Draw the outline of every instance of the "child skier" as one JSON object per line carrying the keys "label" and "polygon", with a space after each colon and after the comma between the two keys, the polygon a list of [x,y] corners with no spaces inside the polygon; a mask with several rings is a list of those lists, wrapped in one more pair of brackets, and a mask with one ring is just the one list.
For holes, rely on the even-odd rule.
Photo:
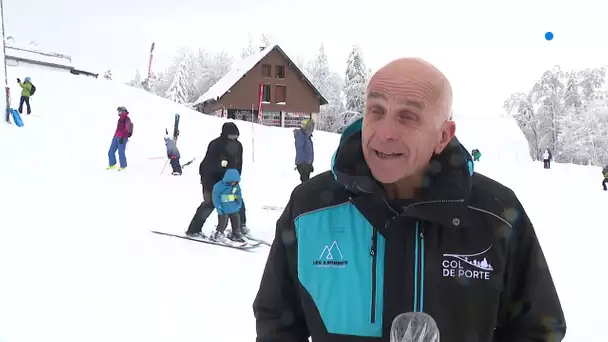
{"label": "child skier", "polygon": [[164,139],[166,146],[167,152],[167,156],[169,159],[173,170],[172,173],[174,175],[182,175],[182,168],[180,164],[180,154],[174,139],[167,134]]}
{"label": "child skier", "polygon": [[[224,243],[230,243],[229,240],[236,242],[245,242],[241,228],[239,212],[243,204],[241,189],[239,185],[240,179],[240,175],[237,169],[232,168],[226,170],[222,179],[213,186],[212,195],[212,201],[218,213],[218,225],[212,239]],[[232,231],[229,237],[224,234],[228,221],[230,220]]]}
{"label": "child skier", "polygon": [[603,168],[602,173],[604,177],[602,184],[604,192],[608,190],[607,186],[608,180],[608,165]]}

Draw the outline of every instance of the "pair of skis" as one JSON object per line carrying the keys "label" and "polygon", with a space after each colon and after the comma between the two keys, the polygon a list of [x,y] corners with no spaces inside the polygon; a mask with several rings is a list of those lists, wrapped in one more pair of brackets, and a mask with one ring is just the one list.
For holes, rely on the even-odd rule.
{"label": "pair of skis", "polygon": [[179,234],[169,233],[158,231],[151,231],[156,234],[179,238],[202,243],[242,250],[249,251],[258,247],[261,245],[265,245],[270,246],[270,244],[263,240],[251,237],[251,236],[245,238],[246,242],[244,243],[234,242],[226,243],[215,240],[208,237],[203,238],[201,237],[195,237],[189,236],[185,234]]}

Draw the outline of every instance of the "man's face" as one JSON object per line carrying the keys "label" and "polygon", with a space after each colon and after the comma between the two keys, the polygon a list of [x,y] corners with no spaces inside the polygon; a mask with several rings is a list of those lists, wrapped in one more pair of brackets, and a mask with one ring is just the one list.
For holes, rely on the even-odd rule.
{"label": "man's face", "polygon": [[[362,144],[364,157],[374,177],[381,183],[389,184],[424,172],[433,154],[441,152],[454,135],[455,127],[454,123],[448,120],[451,103],[451,90],[443,75],[434,73],[436,69],[424,70],[430,66],[416,61],[401,60],[392,63],[377,72],[370,81],[366,94],[365,108],[362,131]],[[443,93],[449,90],[449,94]]]}

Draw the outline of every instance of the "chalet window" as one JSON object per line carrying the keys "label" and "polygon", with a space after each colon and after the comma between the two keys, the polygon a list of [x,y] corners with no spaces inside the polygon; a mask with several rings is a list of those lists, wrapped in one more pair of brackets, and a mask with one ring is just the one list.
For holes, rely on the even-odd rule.
{"label": "chalet window", "polygon": [[281,65],[277,65],[276,68],[276,70],[275,77],[280,79],[284,79],[285,77],[285,67]]}
{"label": "chalet window", "polygon": [[275,85],[275,100],[277,104],[286,104],[286,86],[282,85]]}
{"label": "chalet window", "polygon": [[270,102],[271,100],[271,85],[264,84],[263,89],[263,91],[262,102]]}
{"label": "chalet window", "polygon": [[266,64],[262,64],[262,77],[268,77],[268,78],[272,77],[271,74],[271,69],[272,71],[271,65]]}

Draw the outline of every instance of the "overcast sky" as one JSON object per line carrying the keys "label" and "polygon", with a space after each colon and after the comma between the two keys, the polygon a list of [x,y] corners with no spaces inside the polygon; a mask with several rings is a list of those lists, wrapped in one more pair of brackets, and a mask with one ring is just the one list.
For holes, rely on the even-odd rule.
{"label": "overcast sky", "polygon": [[[435,64],[448,76],[454,87],[456,112],[472,114],[501,114],[503,101],[514,91],[527,91],[543,71],[556,64],[570,69],[608,65],[608,28],[606,21],[608,2],[600,0],[552,1],[543,0],[523,1],[444,0],[438,1],[382,0],[120,0],[4,0],[6,35],[14,37],[16,45],[25,45],[35,40],[41,49],[70,54],[77,65],[102,70],[112,68],[117,77],[124,80],[130,79],[137,68],[146,75],[150,43],[157,42],[153,69],[162,69],[170,63],[172,55],[180,45],[202,46],[210,50],[225,50],[236,56],[252,34],[254,38],[265,32],[271,33],[292,58],[298,55],[311,59],[322,41],[325,45],[332,69],[344,74],[346,59],[353,44],[360,44],[367,64],[373,71],[392,59],[409,56],[422,57]],[[555,34],[554,40],[549,42],[543,37],[547,30]]]}

